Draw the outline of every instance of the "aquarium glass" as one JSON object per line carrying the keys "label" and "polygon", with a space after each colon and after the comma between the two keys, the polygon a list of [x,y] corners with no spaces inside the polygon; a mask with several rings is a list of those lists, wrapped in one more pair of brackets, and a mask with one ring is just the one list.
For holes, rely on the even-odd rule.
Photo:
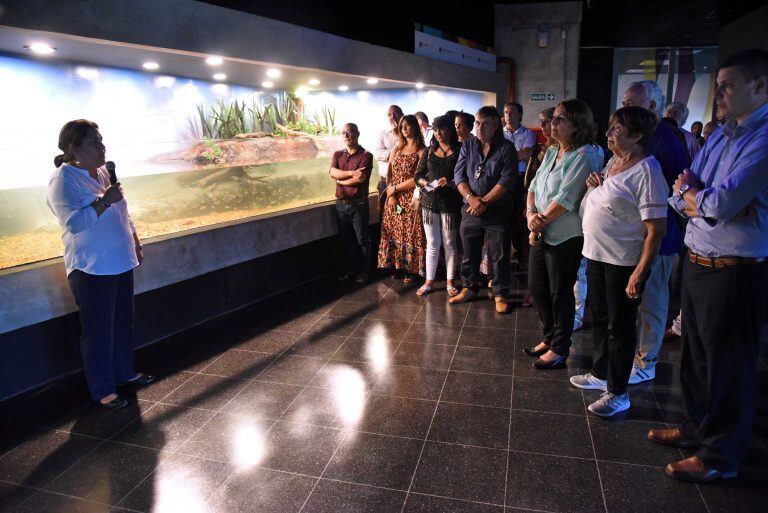
{"label": "aquarium glass", "polygon": [[[0,55],[0,97],[2,101],[0,132],[0,269],[53,258],[62,255],[61,229],[45,202],[47,183],[52,171],[59,130],[70,119],[85,118],[98,122],[107,150],[107,159],[115,161],[133,219],[143,240],[239,220],[302,206],[333,201],[335,185],[327,174],[333,151],[343,148],[340,132],[344,122],[356,122],[361,130],[360,143],[373,153],[378,133],[386,127],[386,107],[398,103],[407,114],[422,110],[431,118],[451,109],[475,112],[482,104],[495,103],[494,94],[437,88],[399,88],[337,91],[287,90],[266,89],[130,70],[73,63],[37,61],[13,55]],[[378,179],[375,168],[371,183],[372,192]]]}

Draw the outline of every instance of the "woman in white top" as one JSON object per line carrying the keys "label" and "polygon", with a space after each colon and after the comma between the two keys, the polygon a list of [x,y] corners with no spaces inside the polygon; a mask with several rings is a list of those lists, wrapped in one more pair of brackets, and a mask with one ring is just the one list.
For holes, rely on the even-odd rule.
{"label": "woman in white top", "polygon": [[134,372],[133,364],[133,269],[143,261],[142,247],[131,219],[119,183],[111,184],[110,176],[105,167],[105,149],[97,124],[81,119],[67,122],[60,132],[58,146],[64,153],[55,158],[56,169],[49,182],[47,202],[63,229],[64,259],[69,284],[78,305],[82,331],[80,341],[86,379],[91,397],[106,408],[115,409],[125,407],[128,402],[117,394],[117,386],[122,384],[143,385],[154,381],[154,376]]}
{"label": "woman in white top", "polygon": [[627,388],[636,346],[636,316],[644,281],[657,254],[666,226],[668,188],[659,164],[654,157],[646,154],[645,147],[655,128],[657,120],[649,110],[638,107],[624,107],[612,114],[607,134],[608,146],[614,154],[602,173],[592,173],[587,180],[588,191],[581,205],[582,225],[584,236],[583,254],[587,259],[587,278],[593,322],[594,357],[592,372],[571,377],[570,382],[578,388],[605,390],[602,396],[587,407],[591,412],[601,417],[610,417],[630,407]]}

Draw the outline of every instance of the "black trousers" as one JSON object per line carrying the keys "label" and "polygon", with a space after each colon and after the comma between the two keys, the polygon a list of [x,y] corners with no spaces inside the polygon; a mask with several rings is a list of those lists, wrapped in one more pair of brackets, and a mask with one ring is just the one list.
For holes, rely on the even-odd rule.
{"label": "black trousers", "polygon": [[369,208],[368,197],[347,204],[339,200],[336,201],[336,209],[339,231],[342,242],[345,267],[345,272],[356,273],[367,273],[370,267],[371,251],[371,246],[369,232]]}
{"label": "black trousers", "polygon": [[136,376],[133,366],[133,270],[117,275],[94,275],[75,270],[68,275],[68,281],[79,309],[81,328],[80,344],[86,379],[91,397],[97,401],[115,392],[117,384],[131,379]]}
{"label": "black trousers", "polygon": [[488,244],[488,249],[493,270],[493,294],[505,296],[509,293],[510,275],[510,265],[509,226],[511,211],[511,205],[502,205],[491,207],[482,216],[475,216],[467,213],[467,205],[463,205],[462,210],[462,217],[459,230],[463,249],[463,256],[461,268],[462,285],[475,291],[479,290],[480,268],[484,239]]}
{"label": "black trousers", "polygon": [[587,259],[587,277],[589,301],[593,319],[593,331],[594,353],[592,373],[597,378],[607,380],[609,392],[619,395],[626,393],[628,380],[630,375],[636,350],[636,318],[640,299],[629,299],[626,293],[627,281],[636,267],[614,265]]}
{"label": "black trousers", "polygon": [[722,471],[735,471],[746,455],[754,418],[756,400],[758,343],[760,333],[768,320],[768,263],[711,268],[691,263],[686,255],[684,259],[682,293],[682,343],[680,375],[687,416],[682,428],[686,435],[693,437],[702,444],[696,455],[707,465]]}
{"label": "black trousers", "polygon": [[583,237],[574,237],[558,245],[549,245],[543,242],[531,248],[529,259],[529,285],[533,300],[543,326],[543,340],[550,345],[552,350],[559,355],[565,356],[569,353],[575,313],[575,300],[573,290],[582,256]]}

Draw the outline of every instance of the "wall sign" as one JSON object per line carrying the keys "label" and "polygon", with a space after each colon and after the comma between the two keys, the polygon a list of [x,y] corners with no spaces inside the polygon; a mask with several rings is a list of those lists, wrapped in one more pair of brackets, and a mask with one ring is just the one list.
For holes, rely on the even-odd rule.
{"label": "wall sign", "polygon": [[494,72],[496,71],[496,56],[492,49],[462,38],[457,38],[423,25],[416,24],[414,47],[415,54],[435,59]]}
{"label": "wall sign", "polygon": [[531,93],[530,100],[535,102],[542,101],[546,101],[550,102],[555,101],[555,97],[556,97],[555,93],[549,92],[551,93]]}

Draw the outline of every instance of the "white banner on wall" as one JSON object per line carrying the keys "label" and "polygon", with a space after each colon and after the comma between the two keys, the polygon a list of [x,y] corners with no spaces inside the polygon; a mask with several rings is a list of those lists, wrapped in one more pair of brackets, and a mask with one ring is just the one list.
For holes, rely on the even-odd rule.
{"label": "white banner on wall", "polygon": [[479,50],[432,35],[419,31],[415,31],[415,37],[414,50],[416,54],[435,59],[494,72],[496,71],[496,56],[491,53]]}

